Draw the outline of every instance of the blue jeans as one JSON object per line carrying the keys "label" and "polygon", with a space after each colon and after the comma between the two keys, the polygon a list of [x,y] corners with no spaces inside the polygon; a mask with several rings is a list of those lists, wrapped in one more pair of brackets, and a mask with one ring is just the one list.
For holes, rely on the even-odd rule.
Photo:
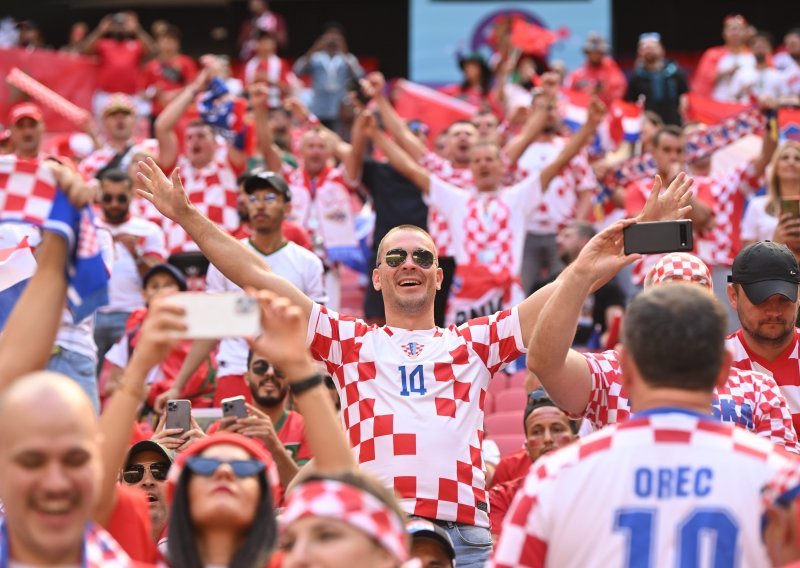
{"label": "blue jeans", "polygon": [[99,399],[95,363],[91,358],[81,354],[58,347],[48,362],[47,369],[54,372],[62,374],[76,381],[81,388],[86,392],[92,402],[96,412],[99,412]]}
{"label": "blue jeans", "polygon": [[107,313],[97,312],[95,319],[94,339],[98,349],[98,355],[97,374],[102,368],[105,353],[123,336],[125,330],[125,326],[130,315],[130,312],[109,312]]}
{"label": "blue jeans", "polygon": [[449,535],[454,545],[456,554],[456,567],[461,568],[483,568],[490,559],[493,547],[489,529],[465,524],[439,521],[438,523]]}

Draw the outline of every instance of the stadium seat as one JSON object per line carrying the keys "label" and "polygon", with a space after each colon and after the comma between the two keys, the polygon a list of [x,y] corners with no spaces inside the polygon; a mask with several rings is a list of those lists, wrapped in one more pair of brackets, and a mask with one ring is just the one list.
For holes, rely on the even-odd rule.
{"label": "stadium seat", "polygon": [[501,372],[494,375],[489,384],[488,389],[490,393],[496,394],[507,389],[508,387],[508,377],[505,373]]}
{"label": "stadium seat", "polygon": [[519,371],[511,375],[508,379],[508,386],[513,389],[515,388],[524,389],[524,384],[527,377],[527,370],[522,370],[524,371]]}
{"label": "stadium seat", "polygon": [[505,457],[517,451],[522,448],[525,442],[524,436],[521,434],[514,434],[491,436],[489,437],[497,444],[500,451],[501,457]]}
{"label": "stadium seat", "polygon": [[484,410],[485,415],[491,414],[495,412],[495,395],[491,392],[487,392],[485,397]]}
{"label": "stadium seat", "polygon": [[516,411],[520,412],[524,411],[527,400],[527,395],[523,388],[509,388],[495,394],[494,412]]}
{"label": "stadium seat", "polygon": [[494,439],[498,435],[507,435],[514,434],[522,437],[524,433],[523,428],[523,411],[512,411],[508,412],[499,412],[486,416],[484,423],[484,427],[488,438]]}

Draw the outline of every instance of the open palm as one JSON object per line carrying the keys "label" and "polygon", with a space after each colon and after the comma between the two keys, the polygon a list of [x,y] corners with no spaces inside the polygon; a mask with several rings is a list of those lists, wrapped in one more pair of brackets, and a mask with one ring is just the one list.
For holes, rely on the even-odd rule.
{"label": "open palm", "polygon": [[179,168],[175,168],[169,179],[151,157],[143,162],[139,162],[139,170],[137,174],[142,184],[143,189],[136,189],[139,195],[154,205],[159,212],[171,220],[176,221],[192,207],[181,182]]}

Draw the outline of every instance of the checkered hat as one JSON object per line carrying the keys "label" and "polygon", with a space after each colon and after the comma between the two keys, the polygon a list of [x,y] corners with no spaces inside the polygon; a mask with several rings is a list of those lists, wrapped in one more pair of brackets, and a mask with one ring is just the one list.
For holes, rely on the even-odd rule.
{"label": "checkered hat", "polygon": [[327,517],[344,522],[362,531],[376,540],[386,549],[402,562],[408,559],[408,544],[403,522],[398,515],[379,499],[371,494],[352,485],[339,481],[327,479],[309,481],[300,485],[289,494],[285,508],[279,519],[280,525],[284,529],[297,520],[310,516]]}
{"label": "checkered hat", "polygon": [[658,285],[666,281],[680,280],[703,285],[713,291],[713,283],[710,271],[707,265],[696,256],[686,253],[671,253],[663,256],[649,272],[645,281],[645,288]]}

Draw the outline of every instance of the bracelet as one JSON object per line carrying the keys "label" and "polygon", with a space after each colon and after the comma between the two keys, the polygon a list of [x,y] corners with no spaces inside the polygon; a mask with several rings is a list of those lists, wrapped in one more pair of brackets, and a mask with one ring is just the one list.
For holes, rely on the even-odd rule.
{"label": "bracelet", "polygon": [[322,384],[324,380],[322,374],[317,373],[301,381],[289,383],[289,389],[293,396],[297,396]]}
{"label": "bracelet", "polygon": [[117,385],[116,390],[127,393],[135,398],[140,401],[144,399],[147,392],[146,386],[142,385],[133,385],[125,381],[122,381]]}

